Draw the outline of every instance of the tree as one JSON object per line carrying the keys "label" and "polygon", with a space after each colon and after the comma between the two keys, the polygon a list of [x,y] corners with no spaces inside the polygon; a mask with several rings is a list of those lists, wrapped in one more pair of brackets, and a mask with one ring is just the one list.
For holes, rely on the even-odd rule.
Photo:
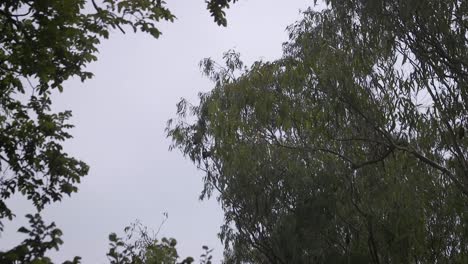
{"label": "tree", "polygon": [[179,118],[168,122],[168,135],[173,141],[172,148],[178,148],[206,173],[202,198],[210,197],[215,189],[225,213],[225,222],[219,235],[226,245],[226,263],[461,263],[468,261],[468,169],[468,140],[464,133],[468,126],[468,91],[467,87],[468,51],[467,25],[468,5],[465,1],[398,1],[330,0],[323,11],[306,10],[303,19],[288,28],[290,40],[285,44],[283,58],[270,62],[258,61],[246,68],[235,51],[226,53],[224,67],[208,59],[201,62],[204,73],[215,83],[212,92],[201,95],[199,105],[192,105],[183,99],[178,105]]}
{"label": "tree", "polygon": [[[28,234],[29,238],[25,240],[19,245],[5,253],[0,254],[0,259],[1,263],[10,264],[30,263],[37,264],[51,264],[52,262],[45,254],[48,250],[53,249],[58,250],[59,246],[64,242],[59,237],[63,234],[54,224],[46,225],[39,214],[25,216],[28,218],[31,225],[31,230],[24,227],[20,228],[18,231],[22,233]],[[80,257],[75,257],[73,261],[67,261],[63,264],[76,264],[80,263]]]}
{"label": "tree", "polygon": [[[110,245],[110,249],[107,255],[111,264],[190,264],[194,262],[193,257],[188,257],[179,262],[178,263],[179,256],[176,249],[177,241],[172,238],[163,238],[159,242],[157,238],[159,230],[155,233],[151,231],[145,226],[143,226],[138,220],[136,222],[125,228],[125,238],[120,238],[115,233],[109,234]],[[200,264],[211,264],[211,251],[207,246],[203,246],[204,253],[201,255]]]}
{"label": "tree", "polygon": [[[78,190],[78,184],[88,171],[88,166],[83,162],[71,157],[63,150],[62,142],[72,137],[68,130],[73,127],[68,121],[71,116],[70,111],[56,113],[51,110],[52,103],[50,95],[54,89],[62,91],[64,87],[64,82],[73,77],[79,78],[84,81],[92,77],[93,73],[86,71],[86,66],[97,59],[96,55],[100,41],[109,37],[111,31],[117,29],[125,33],[127,29],[144,32],[158,38],[161,34],[156,25],[160,20],[173,21],[175,17],[161,0],[154,1],[112,0],[92,1],[80,0],[63,1],[55,0],[8,0],[0,2],[0,170],[0,232],[3,227],[3,219],[13,219],[14,213],[5,201],[16,193],[23,195],[34,204],[35,208],[40,212],[48,203],[60,201],[64,195],[70,195]],[[230,0],[224,1],[212,0],[207,2],[207,6],[218,25],[227,25],[223,9],[228,8]],[[1,258],[13,251],[0,252]],[[42,221],[37,214],[34,219]]]}

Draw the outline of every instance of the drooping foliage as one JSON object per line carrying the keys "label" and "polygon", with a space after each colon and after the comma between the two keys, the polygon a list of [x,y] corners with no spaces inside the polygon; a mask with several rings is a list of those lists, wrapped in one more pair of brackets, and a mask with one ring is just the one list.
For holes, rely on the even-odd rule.
{"label": "drooping foliage", "polygon": [[464,132],[468,127],[468,33],[468,1],[363,1],[331,1],[322,11],[306,10],[303,19],[288,28],[290,40],[285,44],[283,57],[271,62],[257,61],[250,67],[244,67],[237,53],[231,52],[225,54],[226,65],[222,66],[208,59],[202,62],[203,71],[216,84],[212,92],[201,94],[198,106],[182,100],[178,105],[178,119],[169,121],[168,134],[173,140],[173,148],[178,148],[205,172],[203,197],[209,197],[214,190],[225,212],[225,222],[219,235],[226,245],[225,263],[463,263],[468,261],[468,139]]}

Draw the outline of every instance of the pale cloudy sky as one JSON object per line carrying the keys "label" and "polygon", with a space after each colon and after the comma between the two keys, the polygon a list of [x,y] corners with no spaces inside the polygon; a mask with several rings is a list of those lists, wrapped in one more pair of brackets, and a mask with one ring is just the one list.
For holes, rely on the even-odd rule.
{"label": "pale cloudy sky", "polygon": [[[64,233],[63,239],[65,243],[59,252],[55,252],[50,255],[59,263],[76,255],[83,256],[83,263],[107,263],[106,254],[108,247],[107,235],[112,232],[122,233],[125,226],[137,219],[156,230],[163,219],[163,213],[168,212],[169,217],[159,235],[177,238],[180,255],[197,257],[202,253],[201,246],[206,245],[214,249],[215,264],[222,258],[222,246],[217,237],[217,233],[222,222],[222,212],[215,199],[199,202],[198,197],[202,188],[202,174],[177,151],[169,152],[170,140],[165,137],[166,120],[175,116],[175,104],[183,97],[196,104],[198,92],[211,90],[212,84],[199,73],[198,62],[205,57],[212,57],[219,61],[223,52],[232,49],[240,52],[243,59],[248,64],[258,59],[270,60],[281,56],[281,44],[287,40],[286,27],[301,17],[299,12],[314,4],[312,0],[241,0],[227,11],[228,28],[218,27],[209,15],[203,0],[179,1],[168,1],[168,6],[178,18],[174,23],[161,25],[163,35],[157,40],[143,34],[128,33],[124,35],[117,31],[101,45],[97,62],[90,65],[89,70],[95,73],[95,78],[84,83],[73,81],[68,82],[63,93],[55,97],[56,110],[69,109],[73,111],[72,121],[76,126],[71,132],[75,138],[66,143],[66,149],[73,155],[87,162],[92,169],[79,188],[79,193],[47,208],[44,215],[47,221],[55,221]],[[8,248],[23,239],[13,231],[25,223],[24,215],[33,211],[23,199],[8,200],[18,216],[13,222],[6,222],[6,231],[0,236],[0,250]]]}

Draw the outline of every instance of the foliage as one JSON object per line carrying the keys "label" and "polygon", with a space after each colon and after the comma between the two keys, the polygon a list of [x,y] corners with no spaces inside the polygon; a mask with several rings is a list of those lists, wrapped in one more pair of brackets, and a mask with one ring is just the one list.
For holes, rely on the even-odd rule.
{"label": "foliage", "polygon": [[[39,212],[50,202],[62,201],[63,195],[70,195],[78,190],[78,185],[89,169],[85,163],[70,156],[63,150],[62,142],[72,137],[68,130],[73,127],[68,121],[72,112],[66,111],[57,113],[52,110],[51,92],[55,89],[63,91],[65,81],[71,78],[78,78],[84,81],[94,75],[86,70],[86,66],[97,59],[98,46],[101,40],[108,38],[113,28],[124,32],[128,29],[147,33],[156,38],[162,34],[156,26],[159,21],[173,21],[175,17],[161,0],[103,0],[99,1],[73,0],[66,1],[54,0],[6,0],[0,2],[0,189],[0,232],[3,228],[3,220],[14,218],[14,213],[5,201],[17,192],[30,200]],[[208,8],[219,24],[226,24],[223,9],[228,7],[228,1],[213,1],[207,1]]]}
{"label": "foliage", "polygon": [[72,127],[67,121],[72,114],[68,111],[54,114],[51,110],[50,92],[56,88],[62,92],[64,81],[72,77],[79,77],[83,81],[91,77],[92,73],[85,71],[85,66],[96,59],[97,46],[100,38],[108,38],[110,28],[129,26],[135,30],[139,29],[158,37],[159,33],[151,21],[162,19],[173,21],[174,16],[163,6],[161,1],[121,1],[107,0],[102,3],[103,7],[95,6],[95,12],[85,12],[85,1],[3,1],[0,5],[1,38],[0,63],[0,153],[1,161],[0,168],[3,172],[0,189],[0,216],[10,218],[14,215],[3,201],[18,191],[33,202],[38,211],[52,201],[61,201],[63,194],[70,194],[77,191],[77,185],[88,170],[88,166],[84,163],[68,156],[62,149],[61,143],[72,136],[66,131]]}
{"label": "foliage", "polygon": [[468,5],[467,1],[395,1],[327,1],[328,7],[320,12],[309,9],[304,14],[304,18],[288,28],[290,39],[284,46],[283,58],[270,62],[258,61],[245,68],[237,53],[227,52],[223,66],[208,59],[202,61],[203,72],[216,84],[211,92],[200,95],[200,105],[192,105],[183,99],[178,105],[179,118],[168,122],[168,134],[173,140],[172,148],[178,148],[205,172],[202,198],[209,197],[215,189],[225,213],[225,222],[219,235],[226,245],[225,263],[464,263],[468,261],[468,158],[468,138],[464,135],[468,125],[468,91],[467,87],[468,53],[467,23]]}
{"label": "foliage", "polygon": [[213,16],[215,22],[219,25],[225,26],[227,25],[227,21],[225,15],[224,9],[230,8],[229,7],[230,2],[234,3],[238,1],[239,0],[211,0],[209,1],[205,1],[207,4],[207,8],[212,16]]}
{"label": "foliage", "polygon": [[[39,214],[25,216],[29,219],[31,229],[22,227],[17,231],[22,233],[27,234],[30,238],[24,240],[21,244],[6,252],[0,252],[0,262],[6,264],[24,263],[39,264],[51,264],[52,262],[49,258],[45,256],[46,251],[53,249],[58,250],[59,246],[64,242],[59,238],[62,234],[60,230],[56,228],[54,223],[46,226]],[[80,259],[79,257],[75,257],[73,261],[67,261],[63,264],[78,264]]]}
{"label": "foliage", "polygon": [[[188,257],[178,263],[179,256],[176,249],[177,241],[172,238],[162,238],[160,242],[157,238],[157,233],[152,232],[138,221],[124,229],[126,235],[125,239],[118,237],[115,233],[109,234],[110,245],[110,249],[107,255],[111,264],[189,264],[194,262],[193,257]],[[201,255],[201,259],[200,263],[205,264],[211,264],[211,251],[207,246],[202,246],[205,253]]]}

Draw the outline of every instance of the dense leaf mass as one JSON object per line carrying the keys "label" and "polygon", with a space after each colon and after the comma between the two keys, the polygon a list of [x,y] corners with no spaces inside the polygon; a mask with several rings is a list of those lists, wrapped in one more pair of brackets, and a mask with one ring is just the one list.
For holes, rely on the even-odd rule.
{"label": "dense leaf mass", "polygon": [[219,235],[226,245],[225,263],[468,263],[468,138],[464,132],[468,127],[468,1],[450,1],[428,0],[397,1],[329,0],[322,11],[306,10],[303,19],[288,28],[290,40],[285,44],[283,57],[271,62],[257,61],[250,67],[245,67],[235,52],[225,53],[225,66],[206,58],[201,64],[204,72],[216,85],[211,92],[200,95],[200,105],[193,105],[183,100],[178,105],[179,118],[169,121],[168,134],[173,140],[173,148],[178,148],[205,172],[203,197],[209,197],[214,190],[225,212],[225,222]]}

